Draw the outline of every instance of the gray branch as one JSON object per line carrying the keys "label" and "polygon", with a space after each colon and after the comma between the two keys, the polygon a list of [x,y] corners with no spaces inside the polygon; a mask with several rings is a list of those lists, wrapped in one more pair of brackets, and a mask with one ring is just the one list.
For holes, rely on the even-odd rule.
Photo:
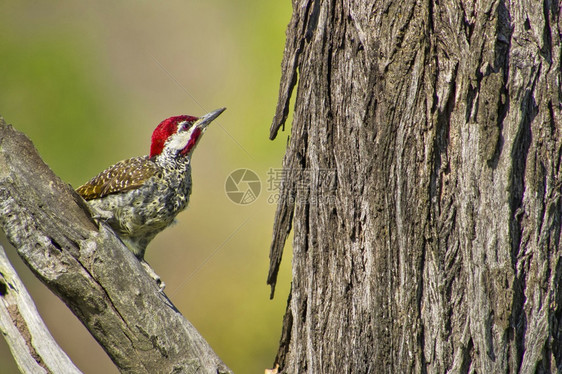
{"label": "gray branch", "polygon": [[81,373],[53,338],[40,316],[31,297],[14,269],[11,265],[2,246],[0,246],[0,330],[4,336],[7,343],[21,372],[26,373],[66,373],[70,374]]}
{"label": "gray branch", "polygon": [[104,225],[99,226],[92,218],[88,207],[69,185],[61,181],[40,158],[30,140],[0,119],[0,226],[20,256],[41,281],[66,303],[104,349],[122,373],[231,373],[189,321],[184,318],[167,297],[163,294],[135,257],[114,234],[112,230]]}

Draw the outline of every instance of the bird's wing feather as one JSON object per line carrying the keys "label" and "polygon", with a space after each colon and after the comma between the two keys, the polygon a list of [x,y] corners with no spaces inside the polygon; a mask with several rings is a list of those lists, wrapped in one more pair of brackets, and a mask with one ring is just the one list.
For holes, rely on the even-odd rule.
{"label": "bird's wing feather", "polygon": [[148,179],[157,174],[158,169],[156,164],[147,156],[143,156],[121,161],[105,170],[75,190],[86,200],[96,199],[111,194],[123,192],[141,187]]}

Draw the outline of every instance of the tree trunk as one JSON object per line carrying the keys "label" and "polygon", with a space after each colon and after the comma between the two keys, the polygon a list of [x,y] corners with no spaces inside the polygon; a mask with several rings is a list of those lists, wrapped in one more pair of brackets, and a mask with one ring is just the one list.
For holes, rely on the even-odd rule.
{"label": "tree trunk", "polygon": [[526,373],[562,371],[561,204],[562,118],[560,5],[556,0],[507,2],[502,0],[400,1],[293,1],[293,16],[288,28],[279,101],[271,132],[271,139],[285,122],[293,86],[298,85],[290,140],[284,161],[287,177],[283,184],[274,227],[269,279],[273,294],[285,239],[294,225],[292,285],[277,360],[284,373],[387,373],[430,372]]}

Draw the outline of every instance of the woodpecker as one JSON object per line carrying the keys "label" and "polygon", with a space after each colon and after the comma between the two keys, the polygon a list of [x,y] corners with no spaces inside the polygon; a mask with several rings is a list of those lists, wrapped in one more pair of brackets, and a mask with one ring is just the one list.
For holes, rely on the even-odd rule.
{"label": "woodpecker", "polygon": [[148,244],[156,235],[170,225],[178,214],[187,207],[192,187],[191,172],[191,156],[207,126],[226,109],[222,107],[199,118],[186,115],[181,115],[168,118],[160,123],[153,131],[149,155],[131,158],[120,162],[106,169],[76,190],[92,207],[97,218],[107,222],[136,257],[144,263],[144,255]]}

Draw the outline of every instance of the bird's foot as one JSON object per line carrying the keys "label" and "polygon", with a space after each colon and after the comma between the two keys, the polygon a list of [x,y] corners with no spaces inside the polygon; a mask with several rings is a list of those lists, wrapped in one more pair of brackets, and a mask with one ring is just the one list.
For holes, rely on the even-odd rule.
{"label": "bird's foot", "polygon": [[111,219],[113,218],[113,214],[111,212],[99,210],[97,209],[93,209],[91,210],[92,214],[92,217],[98,224],[102,223],[106,223]]}
{"label": "bird's foot", "polygon": [[157,285],[159,288],[159,292],[163,291],[165,287],[165,283],[162,281],[160,277],[145,260],[141,260],[141,263],[145,270],[150,276],[150,277],[156,281]]}

